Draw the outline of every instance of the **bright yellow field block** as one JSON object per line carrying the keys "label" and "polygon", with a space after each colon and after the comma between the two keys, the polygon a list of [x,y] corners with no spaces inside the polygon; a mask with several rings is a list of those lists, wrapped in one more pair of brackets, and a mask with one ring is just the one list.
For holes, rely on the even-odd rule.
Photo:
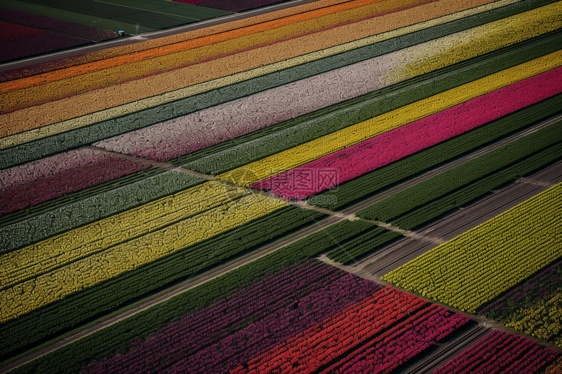
{"label": "bright yellow field block", "polygon": [[47,273],[9,288],[0,292],[0,322],[4,322],[60,299],[68,295],[149,263],[174,252],[266,215],[288,205],[281,200],[260,196],[252,196],[251,203],[231,202],[134,239],[120,244]]}
{"label": "bright yellow field block", "polygon": [[[501,7],[514,3],[520,0],[502,0],[488,4],[398,29],[318,51],[246,71],[194,85],[177,90],[97,112],[24,132],[0,138],[0,149],[3,149],[89,125],[136,112],[142,109],[150,108],[244,81],[316,60],[352,50],[410,33]],[[6,126],[10,123],[18,120],[18,116],[26,109],[0,116],[0,126]]]}
{"label": "bright yellow field block", "polygon": [[400,287],[413,291],[426,297],[465,311],[474,312],[485,303],[492,300],[502,293],[558,258],[562,255],[562,218],[559,214],[562,210],[562,183],[561,183],[439,246],[414,260],[385,275],[383,279]]}
{"label": "bright yellow field block", "polygon": [[8,287],[29,278],[35,277],[67,263],[86,257],[120,243],[156,230],[162,227],[198,214],[221,205],[233,198],[240,197],[242,194],[217,182],[207,182],[180,192],[78,228],[0,256],[0,288]]}
{"label": "bright yellow field block", "polygon": [[218,179],[234,182],[242,186],[250,186],[253,181],[242,181],[243,177],[250,169],[259,181],[282,172],[299,166],[319,158],[415,121],[495,90],[555,68],[562,65],[562,50],[547,55],[488,76],[389,112],[311,141],[219,175]]}

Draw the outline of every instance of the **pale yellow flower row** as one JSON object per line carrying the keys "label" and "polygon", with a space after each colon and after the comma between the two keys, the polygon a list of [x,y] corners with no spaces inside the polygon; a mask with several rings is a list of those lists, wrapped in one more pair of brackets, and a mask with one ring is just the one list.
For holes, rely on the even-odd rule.
{"label": "pale yellow flower row", "polygon": [[252,198],[248,204],[238,201],[230,202],[145,235],[120,244],[47,273],[4,290],[0,291],[0,322],[4,322],[65,297],[70,294],[92,286],[96,284],[185,248],[266,215],[287,205],[285,202],[267,197],[250,195],[241,199]]}
{"label": "pale yellow flower row", "polygon": [[485,77],[469,83],[394,110],[335,132],[246,165],[237,169],[218,175],[218,179],[225,180],[247,186],[254,182],[242,180],[247,170],[251,170],[259,181],[287,170],[294,168],[324,156],[420,119],[511,84],[555,68],[562,65],[562,51],[558,51],[528,62]]}
{"label": "pale yellow flower row", "polygon": [[[57,123],[5,137],[0,139],[0,149],[3,149],[93,124],[99,122],[136,112],[140,110],[154,107],[244,81],[309,62],[373,44],[379,42],[417,31],[511,4],[518,0],[502,0],[493,3],[480,6],[474,8],[384,33],[307,54],[225,77],[213,80],[137,101]],[[0,117],[0,126],[3,120],[10,121],[11,116],[18,116],[17,112]]]}
{"label": "pale yellow flower row", "polygon": [[226,203],[231,198],[241,197],[241,194],[217,182],[208,182],[180,192],[89,224],[0,256],[0,288],[4,288],[28,279],[50,271],[55,268],[104,250],[112,246],[159,229],[170,224],[198,214]]}
{"label": "pale yellow flower row", "polygon": [[562,231],[558,229],[562,224],[562,183],[561,183],[528,200],[469,231],[460,235],[384,276],[384,280],[427,297],[468,312],[474,312],[482,305],[491,300],[553,261],[562,256]]}

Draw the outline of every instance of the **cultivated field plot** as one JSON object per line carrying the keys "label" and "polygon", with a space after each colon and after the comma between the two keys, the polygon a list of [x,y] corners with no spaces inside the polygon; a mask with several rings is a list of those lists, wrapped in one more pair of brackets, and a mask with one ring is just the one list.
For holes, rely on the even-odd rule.
{"label": "cultivated field plot", "polygon": [[[101,41],[107,25],[140,23],[154,31],[255,8],[255,16],[235,15],[192,30],[167,30],[163,36],[37,64],[0,71],[0,372],[25,373],[286,373],[557,373],[562,365],[562,0],[323,0],[266,7],[280,1],[94,0],[77,2],[33,0],[2,0],[0,43],[25,46],[24,39],[46,45],[57,40],[52,35]],[[99,26],[85,25],[100,16]]]}

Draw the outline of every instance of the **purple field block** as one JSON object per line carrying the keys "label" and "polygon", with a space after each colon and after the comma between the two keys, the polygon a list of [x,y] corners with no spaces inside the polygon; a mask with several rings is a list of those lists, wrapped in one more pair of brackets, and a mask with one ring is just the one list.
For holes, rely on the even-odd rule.
{"label": "purple field block", "polygon": [[61,49],[69,48],[88,43],[89,42],[83,39],[47,31],[47,32],[23,38],[12,40],[6,40],[0,41],[0,50],[3,51],[0,57],[0,61],[4,61],[16,59],[48,52]]}
{"label": "purple field block", "polygon": [[[68,45],[62,42],[62,38],[56,38],[55,34],[62,34],[75,38],[75,42],[82,39],[80,45],[90,41],[97,42],[118,37],[118,33],[112,31],[61,20],[49,17],[36,15],[21,11],[4,8],[0,8],[0,19],[20,25],[41,29],[52,31],[49,38],[54,38],[59,41],[48,43],[47,39],[43,40],[52,48],[57,49],[66,48],[73,45]],[[31,44],[36,39],[22,40],[21,42]]]}
{"label": "purple field block", "polygon": [[68,26],[74,25],[74,23],[53,18],[44,16],[35,15],[27,12],[15,10],[4,8],[0,8],[0,19],[15,23],[21,25],[43,29],[53,29]]}

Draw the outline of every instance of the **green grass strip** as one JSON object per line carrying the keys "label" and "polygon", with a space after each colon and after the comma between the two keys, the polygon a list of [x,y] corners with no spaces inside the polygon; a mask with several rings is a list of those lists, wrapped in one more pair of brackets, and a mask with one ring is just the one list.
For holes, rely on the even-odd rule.
{"label": "green grass strip", "polygon": [[463,188],[467,185],[478,181],[493,174],[503,175],[505,172],[507,178],[518,173],[517,169],[509,171],[508,167],[526,159],[545,148],[556,144],[562,141],[562,120],[556,123],[497,149],[453,168],[395,194],[356,213],[361,218],[386,222],[394,221],[405,214]]}
{"label": "green grass strip", "polygon": [[559,143],[522,160],[513,166],[493,174],[430,203],[400,218],[393,221],[393,225],[406,230],[411,230],[442,216],[451,211],[467,204],[489,193],[494,189],[507,183],[512,182],[521,177],[534,172],[553,162],[562,159],[562,144]]}
{"label": "green grass strip", "polygon": [[341,209],[351,205],[355,202],[371,197],[389,188],[443,164],[454,160],[466,154],[517,132],[522,131],[538,121],[542,121],[559,112],[562,105],[562,95],[558,95],[528,107],[478,128],[424,150],[386,166],[344,183],[338,187],[337,191],[328,191],[317,195],[315,199],[309,201],[310,204],[324,208],[335,210]]}
{"label": "green grass strip", "polygon": [[524,2],[520,2],[426,29],[325,58],[289,68],[270,74],[169,103],[84,127],[19,145],[0,151],[0,169],[16,165],[69,149],[89,144],[114,136],[142,128],[263,91],[342,67],[366,60],[441,37],[472,28],[555,2],[555,0],[530,0]]}
{"label": "green grass strip", "polygon": [[97,186],[86,189],[3,217],[0,224],[0,253],[14,250],[75,228],[124,211],[199,184],[206,181],[202,178],[172,171],[162,172],[155,168],[152,168]]}
{"label": "green grass strip", "polygon": [[0,325],[0,334],[3,338],[0,342],[0,359],[5,359],[104,315],[137,299],[151,294],[172,284],[209,270],[227,261],[252,251],[257,248],[325,217],[322,213],[288,206],[266,216],[184,249],[136,269],[95,285]]}
{"label": "green grass strip", "polygon": [[557,50],[562,42],[562,32],[559,31],[530,40],[508,47],[405,81],[339,104],[239,137],[170,161],[173,165],[182,165],[186,168],[208,174],[216,175],[236,168],[291,148],[352,125],[459,86],[534,59]]}
{"label": "green grass strip", "polygon": [[376,228],[353,239],[347,242],[342,243],[332,250],[327,253],[327,257],[334,261],[347,265],[351,264],[364,257],[380,249],[391,241],[403,235],[399,233],[387,230],[381,227],[376,227]]}

